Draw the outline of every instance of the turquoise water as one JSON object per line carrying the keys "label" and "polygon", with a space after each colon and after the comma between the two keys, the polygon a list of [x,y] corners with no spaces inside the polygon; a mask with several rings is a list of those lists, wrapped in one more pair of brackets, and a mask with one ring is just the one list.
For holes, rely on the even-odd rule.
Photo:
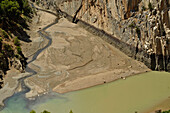
{"label": "turquoise water", "polygon": [[46,98],[41,98],[32,105],[25,100],[21,97],[14,96],[13,98],[10,98],[4,110],[0,112],[1,113],[27,113],[32,109],[33,109],[39,113],[43,111],[43,110],[47,110],[51,112],[52,113],[68,113],[72,109],[74,113],[135,113],[135,111],[138,111],[138,113],[142,113],[151,108],[162,101],[170,96],[170,73],[162,72],[149,72],[147,73],[141,74],[127,78],[126,80],[117,80],[117,81],[98,86],[64,94],[55,94],[55,96],[51,98],[52,97]]}

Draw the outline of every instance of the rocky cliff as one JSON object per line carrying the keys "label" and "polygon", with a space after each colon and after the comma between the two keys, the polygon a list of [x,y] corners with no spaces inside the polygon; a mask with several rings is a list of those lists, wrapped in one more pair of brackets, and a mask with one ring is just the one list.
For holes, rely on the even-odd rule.
{"label": "rocky cliff", "polygon": [[[134,57],[134,58],[143,62],[150,68],[154,70],[166,70],[170,71],[170,43],[169,45],[170,39],[170,0],[53,0],[55,1],[47,0],[40,0],[42,1],[37,1],[39,5],[48,8],[55,10],[58,9],[72,16],[73,16],[73,22],[77,22],[81,20],[109,34],[130,46],[133,46],[135,49],[135,53],[132,49],[134,55],[128,55]],[[122,51],[126,53],[126,51]],[[120,49],[122,48],[117,47]]]}

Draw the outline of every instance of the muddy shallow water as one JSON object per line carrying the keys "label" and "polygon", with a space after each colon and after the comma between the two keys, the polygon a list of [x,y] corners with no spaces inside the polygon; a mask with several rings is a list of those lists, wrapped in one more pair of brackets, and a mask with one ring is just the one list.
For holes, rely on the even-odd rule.
{"label": "muddy shallow water", "polygon": [[69,113],[69,110],[72,109],[74,113],[134,113],[137,111],[138,113],[142,113],[153,107],[169,97],[170,97],[170,73],[162,72],[149,72],[147,73],[141,74],[134,76],[129,77],[125,80],[121,79],[114,82],[109,83],[77,91],[64,94],[53,94],[53,96],[48,96],[40,98],[33,102],[30,102],[21,96],[19,97],[15,96],[11,98],[6,102],[6,106],[4,110],[0,111],[0,113],[27,113],[32,109],[36,110],[39,113],[45,109],[51,112],[52,113]]}

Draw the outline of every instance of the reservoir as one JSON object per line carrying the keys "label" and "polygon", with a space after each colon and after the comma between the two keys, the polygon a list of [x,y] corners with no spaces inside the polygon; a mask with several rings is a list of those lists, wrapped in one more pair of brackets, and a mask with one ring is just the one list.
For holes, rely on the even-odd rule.
{"label": "reservoir", "polygon": [[52,97],[48,96],[44,98],[43,97],[36,100],[34,103],[28,102],[28,100],[24,98],[24,94],[19,96],[16,95],[12,97],[6,102],[6,106],[0,113],[29,113],[30,110],[33,109],[38,113],[40,113],[44,110],[48,110],[52,113],[67,113],[71,110],[75,113],[136,113],[134,112],[140,113],[144,113],[148,110],[170,97],[170,73],[164,72],[156,72],[152,71],[154,72],[149,72],[129,77],[124,80],[122,79],[109,83],[103,84],[105,85],[100,85],[93,87],[77,91],[67,93],[63,94],[57,94],[57,93]]}

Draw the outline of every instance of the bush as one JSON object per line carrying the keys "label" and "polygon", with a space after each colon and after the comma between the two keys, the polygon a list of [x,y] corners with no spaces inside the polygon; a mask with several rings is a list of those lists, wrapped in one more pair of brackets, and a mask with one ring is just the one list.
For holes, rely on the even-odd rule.
{"label": "bush", "polygon": [[136,27],[134,20],[129,26],[129,27],[134,28],[135,28],[135,25]]}
{"label": "bush", "polygon": [[36,113],[33,109],[30,113]]}
{"label": "bush", "polygon": [[8,35],[6,31],[4,30],[2,30],[2,33],[4,38],[8,38]]}
{"label": "bush", "polygon": [[146,9],[146,7],[144,6],[142,6],[142,11],[145,11]]}
{"label": "bush", "polygon": [[14,39],[14,45],[19,46],[20,46],[20,42],[16,36]]}
{"label": "bush", "polygon": [[71,109],[69,113],[73,113]]}
{"label": "bush", "polygon": [[170,113],[170,109],[169,111],[164,111],[161,113]]}
{"label": "bush", "polygon": [[13,50],[9,44],[4,44],[4,49],[8,52],[14,51]]}
{"label": "bush", "polygon": [[140,33],[140,31],[139,27],[136,26],[136,32],[139,36]]}
{"label": "bush", "polygon": [[24,15],[29,16],[30,13],[32,13],[32,10],[30,6],[29,7],[29,3],[28,0],[22,0],[23,2],[23,6],[21,7],[23,7],[22,11]]}
{"label": "bush", "polygon": [[17,1],[6,0],[2,0],[0,4],[1,14],[2,16],[10,18],[17,18],[21,13],[21,11],[19,9],[20,7]]}
{"label": "bush", "polygon": [[3,57],[3,53],[0,53],[0,58]]}
{"label": "bush", "polygon": [[2,37],[0,37],[0,44],[2,41]]}
{"label": "bush", "polygon": [[20,46],[16,46],[16,48],[19,55],[20,53],[21,55],[22,51]]}
{"label": "bush", "polygon": [[148,7],[151,12],[153,9],[153,7],[151,3],[149,1]]}
{"label": "bush", "polygon": [[38,5],[41,3],[39,2],[41,1],[37,0],[36,3]]}
{"label": "bush", "polygon": [[51,113],[45,110],[42,112],[40,113]]}

